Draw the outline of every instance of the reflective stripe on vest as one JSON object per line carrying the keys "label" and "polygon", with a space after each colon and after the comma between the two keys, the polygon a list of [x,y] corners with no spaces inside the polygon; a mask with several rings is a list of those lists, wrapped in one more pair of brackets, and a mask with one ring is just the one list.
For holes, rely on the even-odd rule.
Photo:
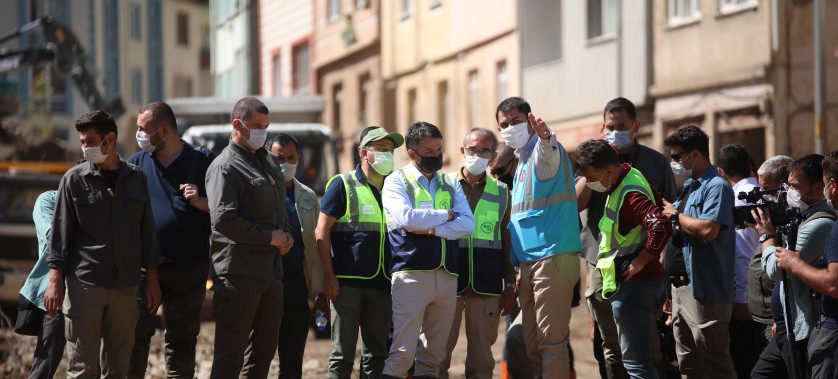
{"label": "reflective stripe on vest", "polygon": [[[458,243],[461,250],[466,250],[468,262],[468,280],[467,287],[471,287],[474,292],[481,295],[499,296],[500,293],[482,291],[475,282],[475,271],[484,269],[474,265],[475,255],[481,252],[499,254],[502,261],[501,222],[507,207],[508,191],[506,185],[487,175],[483,192],[474,210],[475,226],[473,233],[466,237],[459,239]],[[457,172],[448,173],[452,180],[456,180]],[[497,280],[503,281],[502,274]],[[465,267],[460,267],[461,271]],[[464,288],[459,292],[464,292]]]}
{"label": "reflective stripe on vest", "polygon": [[626,195],[632,192],[640,192],[657,205],[653,192],[646,179],[638,170],[631,168],[618,186],[607,198],[605,212],[599,223],[601,235],[596,267],[601,270],[603,286],[602,297],[608,298],[614,295],[619,288],[615,263],[616,258],[630,255],[638,251],[642,250],[648,237],[648,233],[642,225],[636,225],[626,236],[619,233],[619,215]]}
{"label": "reflective stripe on vest", "polygon": [[356,232],[379,233],[379,240],[378,265],[375,273],[370,277],[349,275],[334,275],[338,278],[361,279],[369,280],[374,278],[381,272],[389,280],[389,276],[385,267],[385,237],[386,225],[383,211],[379,205],[368,184],[357,179],[355,171],[338,175],[344,183],[346,199],[346,212],[333,224],[333,231],[342,232]]}
{"label": "reflective stripe on vest", "polygon": [[[419,184],[417,177],[404,168],[398,170],[396,174],[400,177],[404,185],[406,192],[411,203],[415,209],[422,209],[431,206],[435,209],[440,210],[446,210],[451,209],[453,196],[455,191],[455,187],[448,177],[441,172],[437,172],[437,179],[439,182],[433,199],[429,193],[424,187]],[[439,265],[431,270],[443,268],[452,275],[457,276],[457,272],[451,272],[445,264],[446,256],[446,239],[439,237],[441,253]],[[388,230],[400,229],[391,216],[386,215],[387,226]],[[398,270],[401,271],[431,271],[429,270]],[[399,247],[393,246],[394,251]]]}

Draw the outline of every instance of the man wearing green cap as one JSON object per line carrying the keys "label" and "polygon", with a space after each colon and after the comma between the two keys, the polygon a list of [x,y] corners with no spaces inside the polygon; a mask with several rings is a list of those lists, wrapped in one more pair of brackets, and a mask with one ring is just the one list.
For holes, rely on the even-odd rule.
{"label": "man wearing green cap", "polygon": [[380,192],[385,178],[393,169],[393,150],[404,143],[404,137],[398,133],[389,133],[382,127],[368,127],[362,131],[358,152],[362,162],[354,170],[335,176],[328,183],[322,202],[316,232],[317,248],[323,271],[323,296],[331,301],[331,319],[332,353],[329,362],[329,378],[349,378],[352,372],[359,328],[362,335],[361,370],[368,378],[376,378],[381,375],[388,352],[387,341],[391,321],[392,307],[388,269],[390,258],[389,244],[386,237],[386,223],[382,207]]}

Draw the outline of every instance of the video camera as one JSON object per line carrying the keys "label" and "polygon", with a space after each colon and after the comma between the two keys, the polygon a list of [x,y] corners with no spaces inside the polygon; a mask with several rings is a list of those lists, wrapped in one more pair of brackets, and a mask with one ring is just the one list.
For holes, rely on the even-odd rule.
{"label": "video camera", "polygon": [[737,195],[739,200],[743,200],[754,205],[736,206],[734,209],[734,220],[736,228],[746,228],[745,222],[756,224],[751,211],[757,208],[762,208],[765,212],[766,210],[774,226],[779,227],[797,223],[804,218],[798,208],[789,206],[784,195],[786,193],[779,188],[770,190],[764,190],[760,188],[755,188],[749,192],[741,192]]}

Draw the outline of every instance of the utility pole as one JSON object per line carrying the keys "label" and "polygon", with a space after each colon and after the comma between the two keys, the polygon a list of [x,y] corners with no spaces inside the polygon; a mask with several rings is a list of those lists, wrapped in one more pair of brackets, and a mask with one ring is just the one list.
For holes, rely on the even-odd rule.
{"label": "utility pole", "polygon": [[824,112],[825,94],[824,90],[825,76],[823,60],[823,0],[813,0],[813,41],[814,63],[813,67],[814,75],[814,153],[819,154],[823,154],[824,148],[823,138],[824,122]]}

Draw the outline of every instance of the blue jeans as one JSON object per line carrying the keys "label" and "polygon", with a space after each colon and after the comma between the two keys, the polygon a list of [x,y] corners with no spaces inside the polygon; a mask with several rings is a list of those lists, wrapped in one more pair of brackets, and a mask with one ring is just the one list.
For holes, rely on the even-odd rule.
{"label": "blue jeans", "polygon": [[658,374],[652,359],[650,339],[655,325],[655,320],[662,306],[665,286],[663,280],[654,280],[637,279],[622,282],[618,291],[611,299],[611,304],[618,334],[623,364],[630,378],[657,379]]}

